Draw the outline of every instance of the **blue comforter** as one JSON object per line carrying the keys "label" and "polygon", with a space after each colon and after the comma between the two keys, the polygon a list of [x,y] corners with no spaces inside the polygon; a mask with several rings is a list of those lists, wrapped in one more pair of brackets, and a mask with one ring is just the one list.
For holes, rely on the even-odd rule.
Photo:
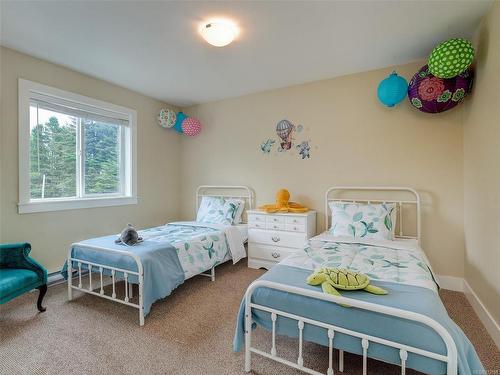
{"label": "blue comforter", "polygon": [[[346,308],[334,303],[265,288],[257,288],[254,293],[252,301],[258,304],[376,336],[446,355],[446,350],[443,341],[432,329],[419,323],[351,307]],[[348,292],[343,290],[342,296],[416,312],[430,317],[446,328],[453,338],[457,346],[459,375],[486,373],[471,343],[461,330],[450,318],[437,293],[427,288],[396,283],[378,281],[373,283],[388,290],[389,295],[379,296],[361,291]],[[310,286],[305,281],[310,272],[305,269],[278,264],[260,278],[261,279],[312,290],[322,291],[319,286]],[[446,374],[446,366],[443,362],[408,353],[407,367],[430,374]],[[371,342],[368,351],[369,357],[400,365],[398,350]],[[361,340],[337,332],[334,341],[334,347],[351,353],[362,354]],[[327,346],[328,342],[327,333],[325,329],[305,324],[303,339]],[[245,302],[243,298],[238,315],[233,346],[233,351],[240,351],[244,343],[244,318]],[[277,334],[293,337],[298,337],[297,321],[278,316],[277,325]],[[254,322],[268,330],[273,329],[269,313],[253,310],[252,318]]]}
{"label": "blue comforter", "polygon": [[[178,286],[184,282],[185,277],[183,269],[179,260],[176,248],[168,242],[147,241],[147,239],[142,243],[132,246],[128,246],[115,243],[116,235],[111,235],[83,241],[72,247],[72,257],[79,259],[123,269],[137,272],[137,265],[135,261],[132,257],[98,250],[93,250],[87,246],[93,246],[104,247],[124,251],[128,251],[138,256],[141,260],[143,266],[144,276],[144,287],[143,291],[144,301],[144,315],[147,315],[150,311],[151,306],[156,300],[164,298],[169,295]],[[133,275],[129,275],[128,280],[132,283],[138,283],[137,276]],[[67,278],[67,263],[65,263],[61,272],[64,277]],[[74,261],[73,268],[77,268],[77,264]],[[117,274],[118,280],[121,275]]]}

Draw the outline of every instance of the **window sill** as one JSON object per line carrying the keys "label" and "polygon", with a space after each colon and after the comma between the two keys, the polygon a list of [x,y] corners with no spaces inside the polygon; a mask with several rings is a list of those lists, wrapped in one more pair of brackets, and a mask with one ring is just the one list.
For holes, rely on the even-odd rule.
{"label": "window sill", "polygon": [[137,197],[125,196],[120,197],[111,197],[89,198],[68,199],[39,201],[33,201],[22,203],[18,203],[18,214],[68,210],[91,208],[117,206],[137,204]]}

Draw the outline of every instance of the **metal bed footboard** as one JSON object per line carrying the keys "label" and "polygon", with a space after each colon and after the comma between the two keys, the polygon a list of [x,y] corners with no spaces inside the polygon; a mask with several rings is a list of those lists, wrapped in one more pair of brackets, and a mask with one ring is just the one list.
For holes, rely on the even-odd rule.
{"label": "metal bed footboard", "polygon": [[[401,362],[401,374],[404,375],[406,371],[406,362],[408,353],[412,353],[444,362],[447,366],[447,375],[457,375],[457,348],[449,332],[440,324],[427,316],[413,312],[343,297],[335,296],[324,293],[263,280],[257,280],[248,287],[245,296],[245,372],[251,372],[251,359],[252,353],[257,354],[313,375],[321,375],[322,373],[304,366],[302,353],[304,324],[309,324],[325,329],[328,338],[329,366],[326,375],[334,375],[333,362],[333,340],[337,332],[361,339],[361,345],[363,353],[363,375],[367,375],[367,367],[368,349],[370,342],[385,345],[399,350]],[[253,293],[259,287],[268,288],[336,303],[345,304],[358,308],[425,324],[436,332],[446,345],[446,355],[432,352],[341,327],[289,313],[251,302]],[[299,352],[297,362],[292,362],[277,355],[276,342],[276,322],[278,315],[296,320],[299,336]],[[270,353],[252,347],[252,309],[264,311],[271,314],[272,328],[272,340]],[[343,350],[339,352],[339,371],[343,372]]]}
{"label": "metal bed footboard", "polygon": [[[92,246],[85,244],[74,243],[71,247],[68,253],[67,263],[68,273],[68,300],[72,300],[72,289],[97,296],[133,307],[139,309],[139,322],[140,326],[144,326],[144,302],[143,298],[144,278],[143,266],[139,257],[132,253],[125,251],[102,247]],[[101,264],[76,258],[72,256],[72,248],[76,245],[80,245],[86,247],[84,248],[123,255],[133,258],[137,265],[138,272],[115,267],[105,264]],[[123,279],[116,280],[116,273],[123,274],[125,294],[123,299],[117,297],[116,292],[116,282]],[[131,302],[133,295],[132,285],[136,284],[129,281],[129,276],[137,276],[138,282],[138,303]],[[111,295],[105,294],[103,276],[110,273],[111,277],[112,291]],[[208,277],[215,282],[215,266],[205,272],[197,275]],[[98,284],[96,288],[92,280],[92,273],[98,273]],[[88,286],[84,287],[82,280],[82,276],[88,276]],[[71,278],[73,271],[77,271],[77,276]],[[75,286],[73,283],[73,278],[79,280]],[[74,262],[77,266],[73,267]],[[94,291],[99,288],[98,292]]]}
{"label": "metal bed footboard", "polygon": [[[140,326],[144,326],[144,302],[143,297],[144,277],[143,266],[139,257],[131,252],[102,247],[93,246],[86,244],[75,243],[70,248],[68,252],[67,262],[68,282],[68,300],[72,300],[72,293],[73,289],[97,296],[133,307],[139,309],[139,322]],[[96,263],[76,258],[72,256],[72,250],[75,245],[80,245],[90,249],[132,257],[137,265],[137,271],[131,271],[108,265]],[[122,273],[125,287],[125,295],[123,299],[117,297],[116,292],[116,272]],[[131,302],[132,294],[131,284],[128,279],[130,275],[137,276],[138,280],[138,303]],[[112,285],[112,291],[111,295],[106,295],[104,289],[103,274],[108,271],[111,275]],[[94,269],[98,269],[99,279],[99,292],[96,292],[92,280],[92,274]],[[88,287],[85,288],[82,283],[82,268],[87,267],[89,280]],[[77,271],[78,275],[78,284],[73,286],[73,270]],[[76,268],[73,268],[73,263],[76,263]]]}
{"label": "metal bed footboard", "polygon": [[[67,258],[68,284],[68,300],[72,300],[72,291],[76,290],[130,306],[139,309],[139,320],[140,326],[144,326],[144,300],[143,296],[144,284],[144,272],[141,260],[138,256],[128,251],[109,248],[79,243],[75,243],[69,249]],[[74,245],[79,245],[85,248],[105,252],[117,254],[132,257],[137,265],[137,271],[126,270],[107,264],[101,264],[76,258],[72,256],[72,249]],[[254,193],[249,187],[245,186],[221,185],[204,185],[198,187],[196,191],[196,208],[198,209],[200,199],[205,196],[210,197],[218,197],[243,199],[246,207],[253,209]],[[125,295],[123,299],[117,297],[116,292],[116,273],[123,274],[123,279],[125,283]],[[128,281],[130,276],[137,276],[139,293],[137,303],[131,302],[132,294],[132,283]],[[105,294],[103,276],[110,273],[112,282],[112,291],[111,295]],[[215,281],[215,269],[216,265],[204,272],[199,274],[200,276],[209,277],[211,281]],[[98,273],[99,284],[96,289],[92,283],[92,273]],[[82,283],[82,276],[88,276],[89,280],[88,286],[84,287]],[[73,271],[77,271],[77,284],[73,284]],[[86,271],[86,267],[88,270],[88,274],[81,272]],[[77,268],[73,267],[74,262]]]}

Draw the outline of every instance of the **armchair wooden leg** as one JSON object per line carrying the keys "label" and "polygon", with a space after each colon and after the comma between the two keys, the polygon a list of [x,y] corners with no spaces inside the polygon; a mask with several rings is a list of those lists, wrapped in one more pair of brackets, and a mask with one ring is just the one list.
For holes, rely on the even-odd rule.
{"label": "armchair wooden leg", "polygon": [[42,306],[42,302],[45,295],[47,291],[47,284],[45,284],[41,286],[36,289],[39,289],[39,296],[37,302],[37,307],[40,312],[42,312],[46,311],[46,308]]}

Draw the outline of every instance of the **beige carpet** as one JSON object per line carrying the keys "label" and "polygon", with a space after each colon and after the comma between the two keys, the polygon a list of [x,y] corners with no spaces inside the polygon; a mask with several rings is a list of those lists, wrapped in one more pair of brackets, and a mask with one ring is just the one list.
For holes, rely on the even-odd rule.
{"label": "beige carpet", "polygon": [[[217,269],[217,278],[215,282],[203,277],[196,277],[179,287],[169,298],[154,305],[144,327],[138,327],[137,310],[92,296],[77,294],[77,299],[67,303],[65,285],[50,287],[45,303],[48,309],[44,314],[38,314],[35,307],[36,293],[30,293],[0,307],[0,374],[7,374],[207,374],[243,374],[243,353],[232,353],[231,347],[236,315],[243,292],[249,283],[264,271],[248,269],[243,263],[238,265],[224,264]],[[500,368],[500,354],[463,295],[455,292],[443,291],[442,297],[451,316],[462,328],[475,346],[489,374],[497,374]],[[307,343],[304,352],[305,363],[325,372],[328,365],[326,348]],[[254,374],[268,375],[303,374],[274,362],[259,358],[253,365]],[[369,374],[399,374],[399,368],[369,360]],[[292,340],[280,339],[278,343],[279,354],[296,359],[297,345]],[[359,357],[346,354],[345,374],[361,374]],[[262,344],[269,333],[259,330],[254,337],[257,345]]]}

